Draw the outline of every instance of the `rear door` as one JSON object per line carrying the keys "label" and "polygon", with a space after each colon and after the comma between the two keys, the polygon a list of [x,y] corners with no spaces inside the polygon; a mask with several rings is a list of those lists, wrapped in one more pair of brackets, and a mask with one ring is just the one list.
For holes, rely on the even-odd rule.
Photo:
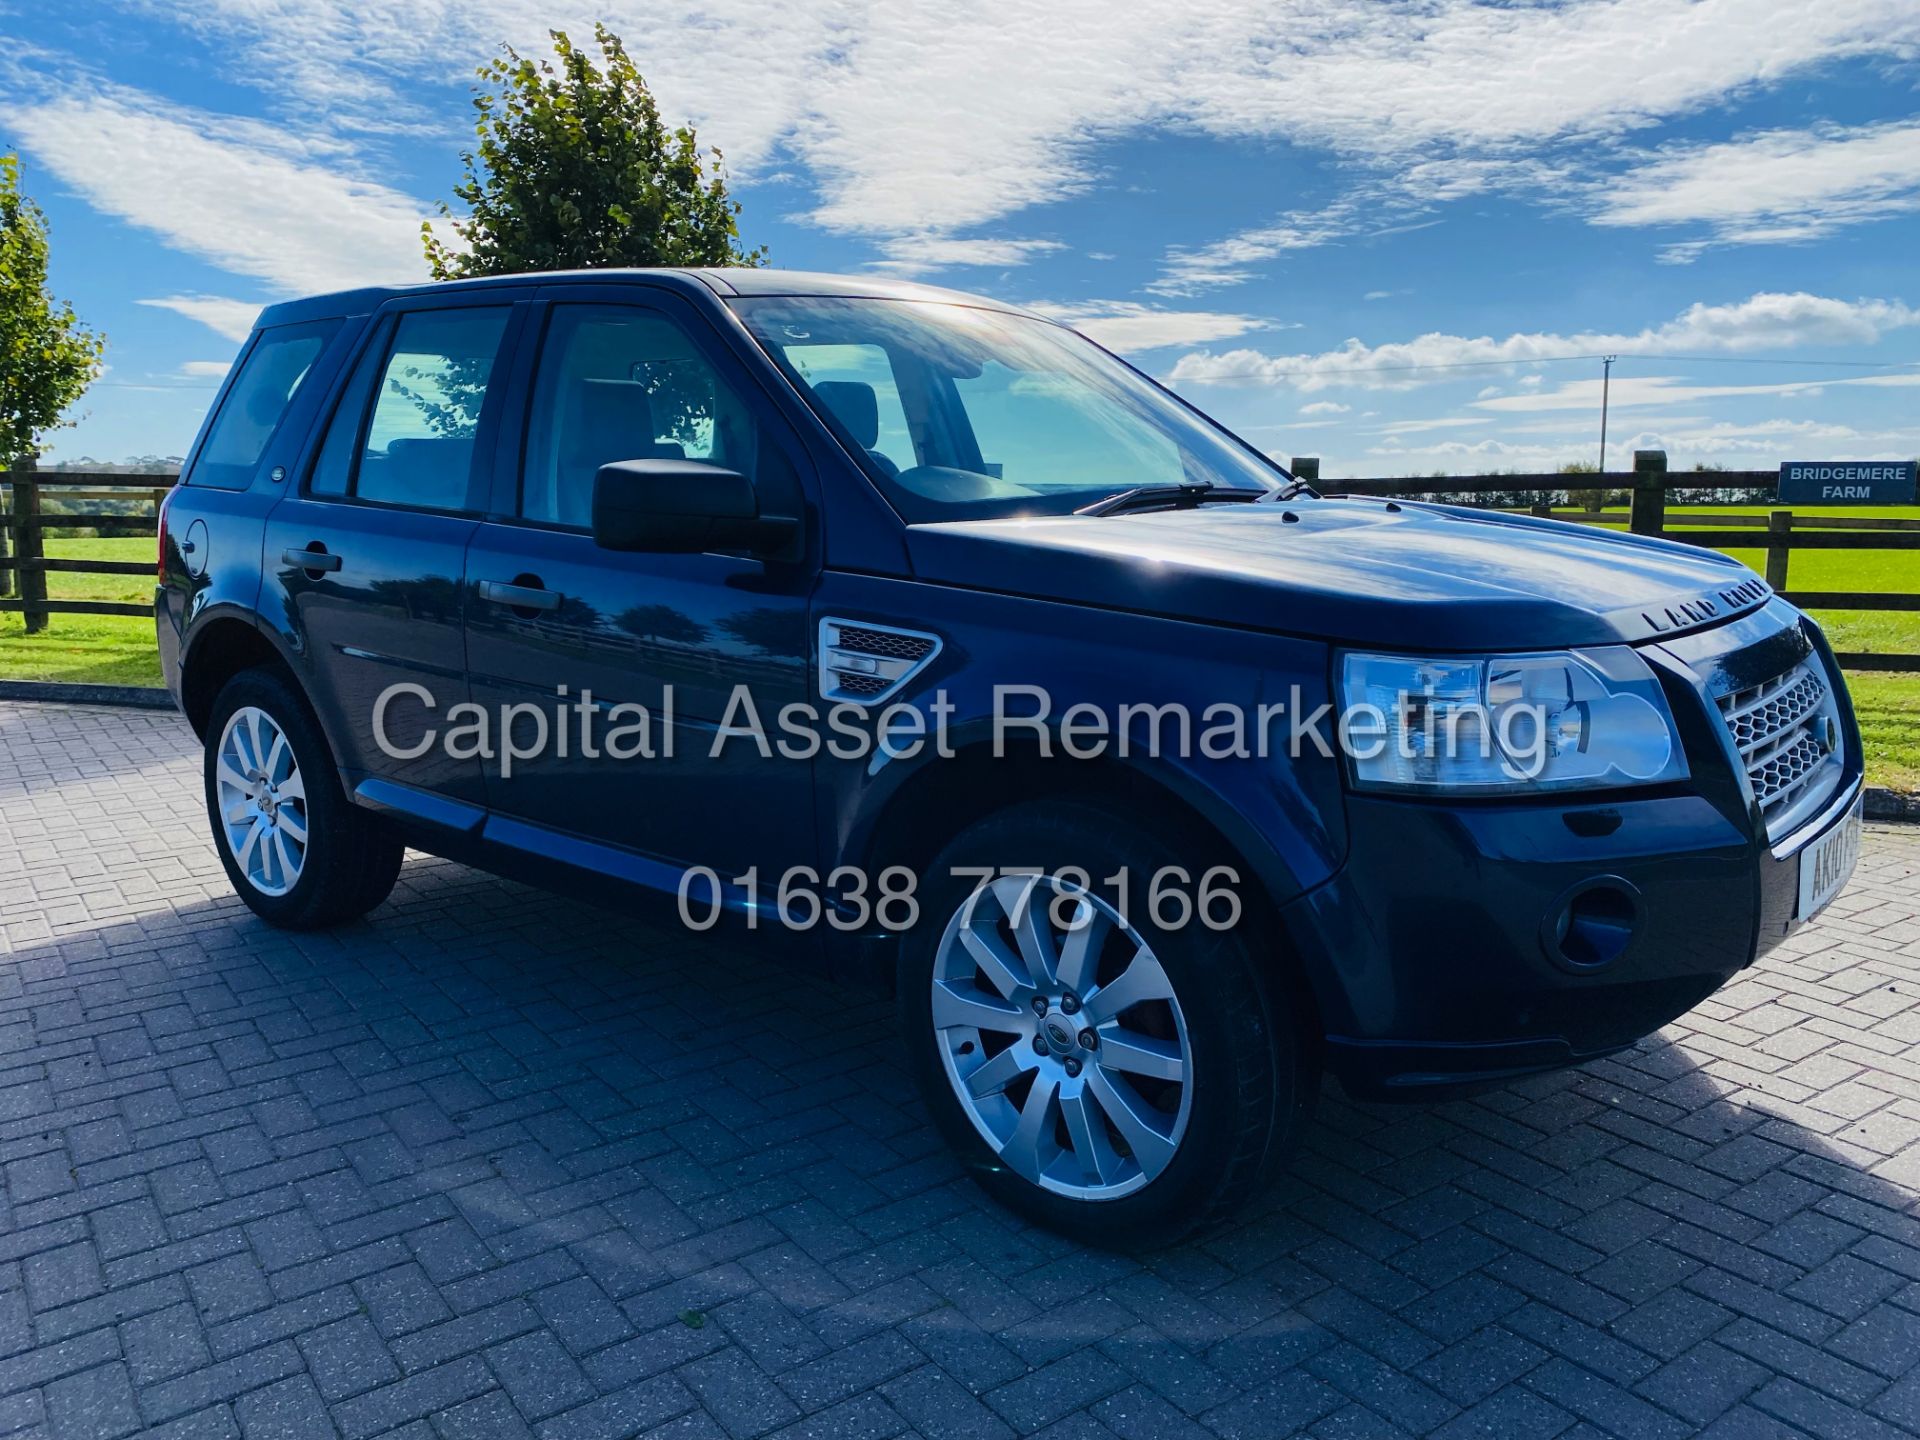
{"label": "rear door", "polygon": [[270,585],[279,587],[284,628],[310,668],[314,699],[351,789],[369,780],[397,783],[480,806],[485,798],[477,758],[451,759],[444,744],[448,708],[468,698],[463,649],[464,554],[487,502],[508,354],[527,292],[484,290],[469,296],[412,299],[383,308],[340,394],[323,440],[301,485],[269,516],[263,560]]}
{"label": "rear door", "polygon": [[[537,759],[488,767],[489,836],[549,853],[569,854],[556,831],[600,847],[572,858],[658,885],[678,866],[709,865],[727,880],[755,865],[770,893],[787,867],[813,862],[811,763],[765,754],[747,737],[714,744],[723,719],[742,726],[756,715],[774,740],[781,707],[810,698],[808,598],[817,573],[818,525],[809,526],[804,554],[773,560],[732,553],[638,554],[601,550],[590,535],[593,477],[603,463],[646,458],[695,458],[748,474],[758,487],[762,513],[806,515],[812,482],[804,452],[751,373],[728,352],[703,316],[678,298],[633,285],[546,289],[525,348],[532,361],[522,444],[508,431],[496,505],[505,513],[481,524],[468,551],[467,658],[476,700],[492,716],[514,706],[538,707],[552,738]],[[522,710],[515,743],[532,745],[535,721]]]}

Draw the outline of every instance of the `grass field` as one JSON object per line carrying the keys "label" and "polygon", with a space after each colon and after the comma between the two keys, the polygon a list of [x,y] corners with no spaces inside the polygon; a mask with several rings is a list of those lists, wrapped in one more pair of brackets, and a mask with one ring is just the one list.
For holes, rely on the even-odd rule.
{"label": "grass field", "polygon": [[[19,612],[0,613],[0,678],[150,686],[162,684],[152,617],[52,615],[42,633],[28,637]],[[50,598],[152,603],[153,579],[140,576],[55,573],[48,576]],[[155,540],[143,537],[68,539],[49,537],[45,543],[49,558],[152,562],[155,552]]]}
{"label": "grass field", "polygon": [[[151,618],[53,616],[44,632],[27,638],[18,613],[0,613],[0,679],[55,680],[154,686],[161,684]],[[1920,793],[1920,674],[1855,673],[1848,678],[1862,726],[1870,777],[1875,783]],[[1920,592],[1920,551],[1802,551],[1790,557],[1789,581],[1795,590]],[[1920,613],[1870,612],[1820,612],[1818,616],[1837,650],[1876,653],[1920,653]],[[153,588],[143,576],[50,575],[50,593],[65,598],[149,602]],[[145,538],[49,539],[48,552],[55,557],[145,561],[153,555],[153,540]],[[1670,526],[1712,526],[1715,514],[1767,512],[1769,506],[1669,512]],[[1835,514],[1920,518],[1920,507],[1853,507]],[[1756,569],[1765,564],[1762,550],[1729,551]],[[1807,513],[1796,509],[1796,525]]]}
{"label": "grass field", "polygon": [[[1920,593],[1920,551],[1862,550],[1809,550],[1792,552],[1789,557],[1788,586],[1793,590]],[[1817,615],[1835,649],[1844,652],[1889,653],[1920,653],[1920,612],[1822,611]],[[1668,529],[1716,528],[1716,517],[1731,514],[1765,515],[1776,506],[1721,506],[1710,510],[1688,507],[1668,511]],[[1920,519],[1920,507],[1859,506],[1825,512],[1846,517]],[[1764,573],[1764,549],[1730,549],[1725,552]],[[1796,529],[1816,528],[1820,512],[1794,509]],[[1624,525],[1625,510],[1604,512],[1619,514]]]}

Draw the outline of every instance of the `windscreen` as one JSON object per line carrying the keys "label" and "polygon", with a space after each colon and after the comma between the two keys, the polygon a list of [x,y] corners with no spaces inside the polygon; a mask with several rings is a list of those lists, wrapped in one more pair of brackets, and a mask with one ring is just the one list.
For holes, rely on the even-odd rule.
{"label": "windscreen", "polygon": [[1039,319],[965,305],[877,299],[766,297],[731,301],[744,324],[866,466],[908,521],[1066,513],[1127,489],[1201,483],[1239,489],[1272,489],[1285,478],[1269,461],[1100,348],[1061,326]]}

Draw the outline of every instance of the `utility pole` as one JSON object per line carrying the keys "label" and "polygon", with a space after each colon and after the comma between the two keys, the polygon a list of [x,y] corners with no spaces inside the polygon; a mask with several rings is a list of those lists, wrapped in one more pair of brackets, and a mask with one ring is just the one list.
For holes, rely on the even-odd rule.
{"label": "utility pole", "polygon": [[1603,363],[1603,395],[1600,436],[1599,472],[1604,474],[1606,451],[1611,367],[1618,356],[1610,354],[1602,357]]}

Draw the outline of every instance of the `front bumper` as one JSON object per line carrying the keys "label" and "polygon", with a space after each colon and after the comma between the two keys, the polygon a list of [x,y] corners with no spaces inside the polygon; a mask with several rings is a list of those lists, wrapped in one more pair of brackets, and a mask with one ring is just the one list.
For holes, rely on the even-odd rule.
{"label": "front bumper", "polygon": [[[1620,1051],[1693,1007],[1799,925],[1799,852],[1846,819],[1861,793],[1857,735],[1841,689],[1849,755],[1837,785],[1792,834],[1772,839],[1715,705],[1721,671],[1675,646],[1659,658],[1693,774],[1669,793],[1588,797],[1578,804],[1455,802],[1348,796],[1348,861],[1332,880],[1287,906],[1283,921],[1316,995],[1326,1036],[1325,1064],[1351,1094],[1365,1098],[1420,1098],[1571,1065]],[[1837,668],[1809,625],[1806,654],[1816,648],[1837,685]],[[1755,647],[1766,664],[1780,664],[1778,634]]]}

